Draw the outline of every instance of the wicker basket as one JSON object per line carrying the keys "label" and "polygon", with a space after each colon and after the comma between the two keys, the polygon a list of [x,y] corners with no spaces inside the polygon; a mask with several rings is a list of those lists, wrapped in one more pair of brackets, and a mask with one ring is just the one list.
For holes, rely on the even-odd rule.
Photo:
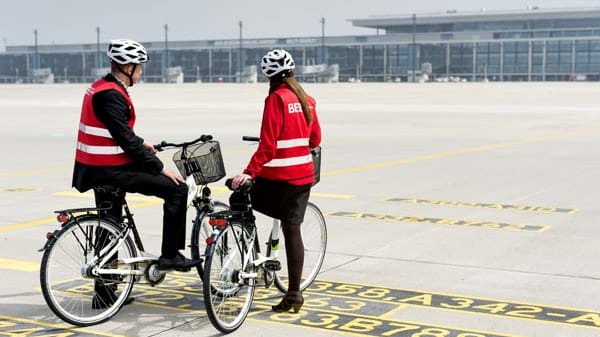
{"label": "wicker basket", "polygon": [[182,176],[186,177],[192,174],[197,185],[203,185],[218,181],[226,175],[224,164],[218,141],[209,141],[204,143],[187,146],[185,149],[185,156],[183,156],[183,149],[176,152],[173,157],[174,162]]}

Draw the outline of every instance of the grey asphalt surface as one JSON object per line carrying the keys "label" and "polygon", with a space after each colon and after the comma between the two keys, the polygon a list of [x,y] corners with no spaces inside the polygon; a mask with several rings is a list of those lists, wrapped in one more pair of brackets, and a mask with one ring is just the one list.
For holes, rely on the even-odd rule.
{"label": "grey asphalt surface", "polygon": [[[233,336],[325,336],[338,335],[427,337],[432,336],[472,337],[503,336],[553,337],[597,337],[600,331],[600,226],[600,155],[599,83],[505,83],[349,84],[306,84],[305,89],[315,97],[323,131],[322,181],[313,190],[312,199],[326,215],[329,237],[327,257],[315,285],[305,293],[307,302],[300,315],[273,315],[266,309],[278,300],[275,290],[257,292],[256,311]],[[0,139],[2,146],[0,173],[0,270],[3,280],[0,290],[0,335],[21,331],[24,335],[185,336],[217,336],[204,311],[196,274],[170,274],[165,283],[121,310],[111,321],[81,330],[66,325],[47,308],[39,288],[39,264],[46,233],[58,227],[52,212],[57,209],[92,206],[92,196],[71,190],[71,173],[80,106],[87,85],[0,85]],[[209,84],[164,85],[142,84],[131,90],[138,116],[136,132],[150,142],[191,140],[201,134],[212,134],[221,144],[228,176],[242,171],[255,147],[240,140],[242,135],[258,135],[266,84],[247,85]],[[135,218],[148,251],[160,252],[161,205],[155,200],[133,195]],[[226,201],[228,196],[222,181],[214,184],[215,198]],[[170,153],[159,153],[164,162],[171,166]]]}

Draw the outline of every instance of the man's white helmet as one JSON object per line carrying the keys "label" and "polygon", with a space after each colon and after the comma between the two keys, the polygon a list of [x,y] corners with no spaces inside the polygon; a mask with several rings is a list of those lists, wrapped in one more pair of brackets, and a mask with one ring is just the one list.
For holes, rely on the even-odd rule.
{"label": "man's white helmet", "polygon": [[286,70],[292,70],[296,67],[293,59],[290,53],[282,49],[276,49],[269,52],[262,58],[261,63],[261,67],[262,71],[267,77],[271,77],[282,72]]}
{"label": "man's white helmet", "polygon": [[108,46],[107,53],[108,57],[112,60],[119,64],[140,64],[148,62],[148,55],[146,49],[139,43],[135,41],[126,39],[119,39],[117,40],[111,40]]}

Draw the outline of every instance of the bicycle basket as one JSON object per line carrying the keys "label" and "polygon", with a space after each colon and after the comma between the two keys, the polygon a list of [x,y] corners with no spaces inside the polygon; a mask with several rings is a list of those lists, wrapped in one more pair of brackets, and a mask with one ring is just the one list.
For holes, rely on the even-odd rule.
{"label": "bicycle basket", "polygon": [[316,147],[311,149],[312,156],[314,169],[314,176],[315,180],[313,184],[313,186],[317,184],[320,180],[321,157],[321,148],[322,147],[318,146]]}
{"label": "bicycle basket", "polygon": [[176,152],[173,157],[174,163],[184,178],[192,174],[197,185],[203,185],[217,181],[226,175],[222,156],[218,141],[209,141],[204,143],[191,145],[185,148],[185,156],[182,156],[183,149]]}

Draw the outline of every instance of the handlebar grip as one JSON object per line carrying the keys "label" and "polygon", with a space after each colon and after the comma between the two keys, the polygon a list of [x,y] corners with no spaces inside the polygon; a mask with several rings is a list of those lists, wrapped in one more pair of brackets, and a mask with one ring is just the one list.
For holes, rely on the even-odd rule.
{"label": "handlebar grip", "polygon": [[163,147],[165,147],[167,143],[166,141],[161,141],[161,143],[160,144],[156,144],[152,146],[159,152],[163,151]]}
{"label": "handlebar grip", "polygon": [[200,141],[204,142],[209,141],[213,139],[213,136],[211,135],[203,135],[200,137]]}
{"label": "handlebar grip", "polygon": [[251,136],[243,136],[242,139],[244,141],[250,141],[259,142],[260,140],[260,138],[259,137]]}
{"label": "handlebar grip", "polygon": [[248,192],[253,186],[253,181],[251,180],[246,180],[243,185],[237,187],[239,188],[235,189],[232,186],[233,179],[232,178],[228,178],[225,183],[225,184],[230,190],[240,192]]}

